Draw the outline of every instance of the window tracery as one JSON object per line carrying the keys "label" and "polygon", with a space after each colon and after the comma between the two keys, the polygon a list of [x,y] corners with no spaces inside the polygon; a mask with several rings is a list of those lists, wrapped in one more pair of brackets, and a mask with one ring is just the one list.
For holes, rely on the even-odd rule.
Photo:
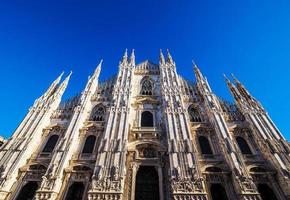
{"label": "window tracery", "polygon": [[156,153],[155,149],[148,147],[146,148],[141,149],[139,156],[145,158],[152,158],[157,157],[157,151]]}
{"label": "window tracery", "polygon": [[202,122],[203,120],[203,119],[200,112],[199,111],[199,110],[192,106],[191,105],[188,109],[188,111],[191,123],[192,122]]}
{"label": "window tracery", "polygon": [[105,108],[103,106],[99,105],[95,107],[94,108],[92,111],[92,113],[90,119],[90,120],[95,121],[104,121],[105,117]]}
{"label": "window tracery", "polygon": [[153,85],[151,81],[147,79],[146,79],[142,82],[140,94],[143,95],[153,95]]}

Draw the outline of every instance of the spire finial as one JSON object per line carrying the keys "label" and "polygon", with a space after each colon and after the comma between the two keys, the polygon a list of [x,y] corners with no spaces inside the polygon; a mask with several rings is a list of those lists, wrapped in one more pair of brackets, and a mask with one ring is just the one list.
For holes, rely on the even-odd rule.
{"label": "spire finial", "polygon": [[61,79],[64,73],[64,71],[61,71],[63,72],[59,75],[58,79]]}
{"label": "spire finial", "polygon": [[200,71],[195,61],[192,59],[193,68],[196,75],[198,77],[201,79],[203,79],[203,76]]}
{"label": "spire finial", "polygon": [[121,63],[122,63],[125,64],[123,63],[128,63],[128,50],[126,47],[125,51],[124,55],[123,55]]}
{"label": "spire finial", "polygon": [[192,64],[194,68],[198,68],[195,61],[192,59]]}
{"label": "spire finial", "polygon": [[72,69],[69,74],[61,84],[58,89],[58,93],[62,95],[65,90],[66,89],[69,82],[70,78],[72,74]]}
{"label": "spire finial", "polygon": [[171,55],[169,51],[169,49],[167,49],[167,59],[168,63],[173,64],[174,62]]}
{"label": "spire finial", "polygon": [[73,72],[71,69],[70,72],[68,76],[67,75],[66,79],[70,79],[71,76]]}
{"label": "spire finial", "polygon": [[223,74],[224,78],[225,78],[226,82],[230,82],[230,81],[225,74]]}
{"label": "spire finial", "polygon": [[102,62],[103,64],[103,59],[101,59],[95,70],[94,76],[95,75],[99,76],[99,74],[101,70]]}
{"label": "spire finial", "polygon": [[53,82],[47,90],[44,95],[45,96],[51,96],[55,90],[58,84],[59,84],[64,73],[64,71],[62,71],[62,72]]}
{"label": "spire finial", "polygon": [[165,60],[164,56],[162,52],[162,49],[160,49],[160,64],[165,64]]}
{"label": "spire finial", "polygon": [[231,75],[235,83],[240,83],[236,77],[235,77],[233,73],[231,73]]}
{"label": "spire finial", "polygon": [[130,64],[135,65],[135,51],[133,48],[132,51],[130,58]]}

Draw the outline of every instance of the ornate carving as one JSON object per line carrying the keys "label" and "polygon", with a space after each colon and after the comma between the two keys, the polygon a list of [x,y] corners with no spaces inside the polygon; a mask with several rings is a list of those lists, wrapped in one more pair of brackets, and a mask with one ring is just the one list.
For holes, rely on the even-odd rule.
{"label": "ornate carving", "polygon": [[140,150],[139,155],[140,157],[145,158],[153,158],[157,157],[157,153],[153,148],[147,147],[148,148],[144,148]]}
{"label": "ornate carving", "polygon": [[179,181],[173,180],[171,182],[171,188],[173,193],[184,193],[188,194],[193,193],[199,193],[203,191],[203,179],[201,178],[198,179],[194,181],[189,180],[191,179],[177,180]]}
{"label": "ornate carving", "polygon": [[243,180],[239,181],[242,191],[246,193],[256,193],[257,191],[257,189],[254,183],[252,178],[244,178]]}
{"label": "ornate carving", "polygon": [[53,179],[49,179],[44,176],[43,175],[43,179],[41,187],[42,188],[46,190],[52,190],[53,189],[54,181]]}
{"label": "ornate carving", "polygon": [[111,178],[110,177],[106,177],[106,178],[98,180],[94,179],[92,181],[92,190],[95,191],[100,191],[104,192],[105,191],[112,192],[116,192],[121,191],[121,179],[117,180],[111,180]]}
{"label": "ornate carving", "polygon": [[119,178],[119,167],[117,166],[112,166],[111,171],[111,179],[115,181]]}

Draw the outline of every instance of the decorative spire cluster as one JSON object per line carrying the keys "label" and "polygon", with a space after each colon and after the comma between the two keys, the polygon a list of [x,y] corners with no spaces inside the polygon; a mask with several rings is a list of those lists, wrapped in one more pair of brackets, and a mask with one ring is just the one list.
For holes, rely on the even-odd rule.
{"label": "decorative spire cluster", "polygon": [[160,62],[159,60],[160,64],[160,65],[164,65],[165,64],[165,60],[164,56],[162,52],[162,49],[160,49]]}
{"label": "decorative spire cluster", "polygon": [[134,50],[133,48],[130,56],[130,58],[128,58],[128,50],[127,47],[120,63],[120,65],[124,66],[128,65],[135,66],[135,57]]}
{"label": "decorative spire cluster", "polygon": [[72,72],[71,70],[69,74],[61,84],[58,89],[58,93],[60,93],[62,95],[66,88],[67,88],[70,78],[72,74]]}
{"label": "decorative spire cluster", "polygon": [[247,107],[251,107],[263,110],[263,108],[259,102],[254,98],[240,81],[232,74],[231,75],[235,84],[234,84],[224,75],[226,82],[231,93],[233,97],[238,104],[243,104],[245,107],[245,102],[247,105]]}
{"label": "decorative spire cluster", "polygon": [[159,61],[160,65],[164,65],[166,64],[175,66],[175,63],[168,49],[166,50],[167,52],[167,58],[165,62],[165,58],[163,54],[162,49],[160,49],[160,59]]}

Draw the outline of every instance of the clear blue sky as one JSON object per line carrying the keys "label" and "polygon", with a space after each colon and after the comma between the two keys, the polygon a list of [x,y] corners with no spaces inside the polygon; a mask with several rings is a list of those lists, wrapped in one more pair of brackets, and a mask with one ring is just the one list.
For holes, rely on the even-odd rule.
{"label": "clear blue sky", "polygon": [[49,85],[63,70],[68,73],[71,69],[74,72],[69,86],[65,94],[65,99],[79,92],[84,88],[87,78],[93,71],[100,59],[104,59],[101,75],[101,79],[106,79],[117,72],[119,60],[126,48],[130,49],[135,48],[137,62],[147,59],[158,62],[160,48],[169,48],[177,64],[177,69],[179,73],[188,79],[195,80],[190,60],[194,59],[208,79],[211,86],[216,94],[227,99],[231,99],[222,75],[233,73],[244,83],[249,90],[263,105],[286,138],[290,139],[290,125],[289,121],[290,103],[289,77],[290,73],[290,1],[255,1],[251,0],[235,1],[230,0],[226,1],[155,1],[109,1],[27,1],[11,1],[1,2],[0,11],[0,105],[1,109],[0,122],[0,134],[9,137],[23,118],[35,99],[43,93]]}

